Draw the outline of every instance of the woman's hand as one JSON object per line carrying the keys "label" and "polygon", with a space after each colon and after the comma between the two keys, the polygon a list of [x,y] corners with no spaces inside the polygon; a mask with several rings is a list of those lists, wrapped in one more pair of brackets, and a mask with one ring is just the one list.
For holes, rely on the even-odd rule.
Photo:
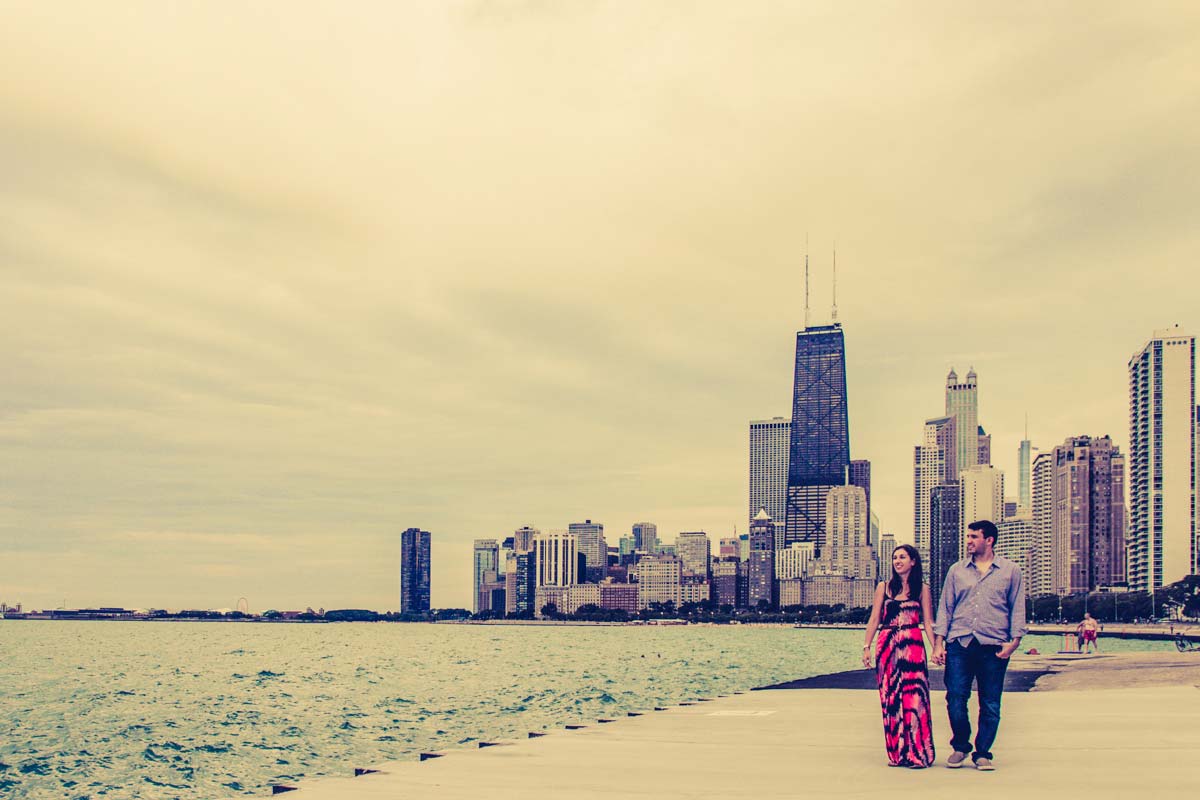
{"label": "woman's hand", "polygon": [[869,648],[864,648],[862,655],[862,662],[864,667],[869,668],[871,667],[871,654]]}

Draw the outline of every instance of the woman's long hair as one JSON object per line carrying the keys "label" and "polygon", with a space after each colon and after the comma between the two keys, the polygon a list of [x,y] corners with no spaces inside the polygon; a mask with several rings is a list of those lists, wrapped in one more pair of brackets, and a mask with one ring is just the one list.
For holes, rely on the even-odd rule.
{"label": "woman's long hair", "polygon": [[[920,601],[923,582],[923,573],[920,555],[914,547],[908,544],[900,544],[893,551],[893,558],[896,551],[903,550],[907,553],[913,563],[907,578],[908,590],[908,598]],[[890,597],[895,598],[902,592],[903,582],[900,575],[892,567],[892,576],[888,585],[888,592]]]}

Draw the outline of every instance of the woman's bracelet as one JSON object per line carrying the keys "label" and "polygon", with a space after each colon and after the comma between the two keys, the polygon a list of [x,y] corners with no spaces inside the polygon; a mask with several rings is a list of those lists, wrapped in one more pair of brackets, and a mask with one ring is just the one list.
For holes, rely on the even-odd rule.
{"label": "woman's bracelet", "polygon": [[869,650],[871,646],[870,643],[868,643],[863,645],[863,650]]}

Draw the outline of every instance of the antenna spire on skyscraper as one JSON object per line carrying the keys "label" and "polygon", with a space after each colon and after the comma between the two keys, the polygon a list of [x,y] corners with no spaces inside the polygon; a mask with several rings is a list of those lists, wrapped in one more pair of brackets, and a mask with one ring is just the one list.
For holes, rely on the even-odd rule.
{"label": "antenna spire on skyscraper", "polygon": [[837,301],[837,281],[836,258],[836,242],[833,251],[833,293],[832,316],[832,322],[836,323],[838,318]]}
{"label": "antenna spire on skyscraper", "polygon": [[805,297],[804,320],[804,326],[806,330],[809,326],[810,322],[809,289],[809,269],[808,246],[808,235],[806,232],[805,275]]}

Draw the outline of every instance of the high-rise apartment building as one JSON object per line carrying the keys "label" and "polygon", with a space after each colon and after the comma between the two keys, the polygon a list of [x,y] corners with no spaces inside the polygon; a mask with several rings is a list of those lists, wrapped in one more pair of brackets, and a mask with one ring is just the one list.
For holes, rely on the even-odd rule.
{"label": "high-rise apartment building", "polygon": [[430,611],[431,586],[430,582],[431,568],[431,534],[418,528],[409,528],[401,533],[400,585],[400,613]]}
{"label": "high-rise apartment building", "polygon": [[1198,450],[1197,431],[1200,412],[1197,407],[1195,338],[1176,328],[1156,331],[1150,340],[1128,363],[1130,386],[1130,417],[1128,571],[1130,589],[1149,590],[1170,584],[1200,571],[1200,561],[1196,504],[1200,474],[1197,468]]}
{"label": "high-rise apartment building", "polygon": [[1053,507],[1051,544],[1053,555],[1053,592],[1062,595],[1080,593],[1125,582],[1125,459],[1108,436],[1098,437],[1071,437],[1054,449]]}
{"label": "high-rise apartment building", "polygon": [[513,537],[513,550],[518,553],[523,552],[527,552],[533,549],[533,541],[539,532],[538,530],[529,526],[524,526],[514,531]]}
{"label": "high-rise apartment building", "polygon": [[539,532],[534,538],[534,551],[536,555],[537,577],[537,586],[568,586],[580,582],[578,572],[578,542],[576,537],[568,531],[553,530],[546,532]]}
{"label": "high-rise apartment building", "polygon": [[1055,555],[1053,542],[1055,454],[1051,451],[1040,453],[1036,456],[1031,467],[1031,501],[1033,540],[1025,576],[1029,596],[1036,597],[1055,593],[1054,569]]}
{"label": "high-rise apartment building", "polygon": [[[879,543],[876,549],[876,555],[878,575],[877,580],[890,580],[891,574],[891,559],[897,545],[893,534],[882,534],[879,538]],[[929,568],[927,559],[923,564],[923,570],[927,572]]]}
{"label": "high-rise apartment building", "polygon": [[748,591],[747,602],[750,608],[756,608],[763,604],[773,608],[775,600],[774,595],[775,526],[765,511],[761,509],[750,527],[749,536],[750,548],[748,566]]}
{"label": "high-rise apartment building", "polygon": [[648,608],[655,603],[674,603],[676,607],[680,606],[682,594],[682,565],[678,557],[667,555],[655,555],[642,558],[638,564],[638,610]]}
{"label": "high-rise apartment building", "polygon": [[659,545],[657,531],[657,527],[654,523],[646,522],[639,522],[632,525],[632,533],[635,543],[636,550],[651,554],[659,553]]}
{"label": "high-rise apartment building", "polygon": [[808,575],[810,565],[813,561],[815,549],[812,542],[795,542],[775,553],[775,577],[776,581],[803,579]]}
{"label": "high-rise apartment building", "polygon": [[869,523],[865,490],[859,486],[844,486],[831,489],[826,503],[827,519],[827,548],[820,559],[828,565],[829,574],[840,574],[859,579],[874,580],[876,573],[873,549],[869,543]]}
{"label": "high-rise apartment building", "polygon": [[[968,373],[964,381],[960,381],[953,367],[947,375],[945,394],[945,415],[955,417],[957,446],[955,467],[958,473],[977,464],[979,455],[978,387],[976,374],[972,368]],[[948,478],[957,479],[957,473]]]}
{"label": "high-rise apartment building", "polygon": [[844,335],[840,323],[825,326],[808,327],[797,333],[791,426],[790,431],[788,490],[784,544],[799,541],[812,541],[819,554],[825,542],[825,502],[829,489],[846,484],[850,460]]}
{"label": "high-rise apartment building", "polygon": [[957,438],[955,416],[945,416],[926,420],[923,431],[922,443],[914,448],[914,545],[925,562],[929,560],[932,523],[930,500],[933,487],[957,481]]}
{"label": "high-rise apartment building", "polygon": [[718,606],[726,605],[737,608],[737,583],[740,560],[732,557],[721,556],[712,561],[712,597]]}
{"label": "high-rise apartment building", "polygon": [[974,521],[989,520],[998,525],[1004,518],[1003,504],[1004,500],[1004,472],[990,465],[975,465],[960,472],[960,522],[958,559],[966,558],[965,542],[968,526]]}
{"label": "high-rise apartment building", "polygon": [[569,523],[568,530],[576,539],[579,553],[583,554],[585,561],[585,574],[580,577],[580,582],[597,583],[605,577],[607,569],[607,544],[604,537],[604,528],[602,524],[593,522],[589,519],[582,523]]}
{"label": "high-rise apartment building", "polygon": [[482,610],[485,603],[481,598],[486,576],[488,572],[494,573],[492,578],[494,582],[496,574],[501,572],[499,561],[499,545],[496,539],[475,539],[473,546],[473,564],[474,612],[477,613]]}
{"label": "high-rise apartment building", "polygon": [[765,509],[772,519],[782,521],[786,518],[789,454],[791,421],[783,417],[775,417],[771,419],[751,421],[749,425],[749,506],[748,521],[752,521],[760,509]]}
{"label": "high-rise apartment building", "polygon": [[711,557],[711,544],[707,533],[702,532],[682,532],[676,537],[675,553],[680,559],[684,573],[697,576],[708,577]]}
{"label": "high-rise apartment building", "polygon": [[1021,571],[1025,579],[1023,583],[1026,596],[1033,596],[1030,579],[1032,558],[1035,549],[1036,531],[1032,513],[1025,513],[1008,517],[998,524],[998,539],[996,547],[996,553],[1013,561]]}

